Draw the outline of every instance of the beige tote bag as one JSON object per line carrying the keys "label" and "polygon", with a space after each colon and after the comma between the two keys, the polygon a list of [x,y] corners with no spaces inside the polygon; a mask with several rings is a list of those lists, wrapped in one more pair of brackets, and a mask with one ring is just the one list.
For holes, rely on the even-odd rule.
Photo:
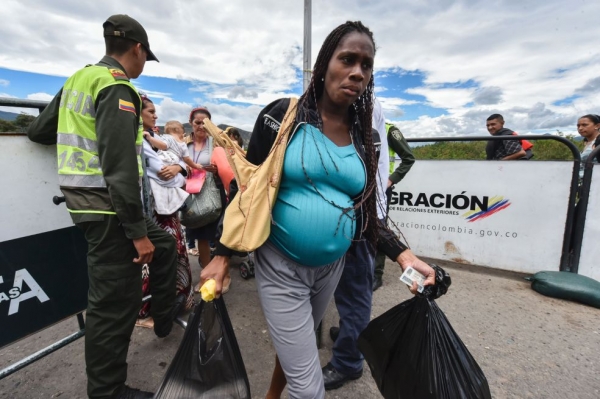
{"label": "beige tote bag", "polygon": [[211,122],[208,118],[204,120],[205,128],[218,144],[224,148],[229,163],[234,173],[238,186],[239,192],[225,210],[223,232],[220,242],[228,248],[242,252],[254,251],[266,241],[270,233],[272,218],[271,212],[277,197],[288,138],[295,120],[297,105],[297,99],[291,97],[288,109],[281,123],[278,134],[267,158],[261,165],[255,165],[246,160],[244,152],[237,143],[229,138],[226,133]]}

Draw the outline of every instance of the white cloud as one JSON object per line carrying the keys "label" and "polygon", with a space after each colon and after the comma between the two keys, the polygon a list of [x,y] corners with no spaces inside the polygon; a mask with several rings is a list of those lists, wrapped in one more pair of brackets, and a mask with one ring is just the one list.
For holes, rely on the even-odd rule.
{"label": "white cloud", "polygon": [[[213,103],[202,103],[211,113],[213,121],[217,124],[224,124],[233,125],[246,130],[252,130],[256,118],[262,107],[257,105],[241,106],[235,106],[227,104]],[[163,125],[170,120],[177,120],[184,123],[189,122],[189,114],[193,108],[199,104],[199,100],[194,104],[175,101],[170,98],[165,98],[160,102],[155,102],[156,111],[158,116],[157,124]]]}
{"label": "white cloud", "polygon": [[234,106],[227,104],[213,104],[209,103],[205,104],[212,114],[212,119],[218,124],[223,124],[232,125],[251,132],[255,121],[263,106],[251,105],[246,107]]}
{"label": "white cloud", "polygon": [[386,97],[378,97],[380,96],[376,97],[379,99],[381,103],[384,110],[388,109],[392,109],[405,105],[410,105],[417,104],[420,102],[413,100],[407,100],[402,98]]}
{"label": "white cloud", "polygon": [[428,99],[428,105],[437,108],[446,108],[455,109],[460,108],[471,102],[474,91],[474,89],[444,88],[425,87],[420,88],[408,89],[406,92],[410,94],[414,94],[423,96]]}
{"label": "white cloud", "polygon": [[144,86],[137,85],[138,90],[140,94],[143,94],[152,99],[159,99],[170,98],[174,95],[172,93],[155,91],[153,90],[148,90],[143,87]]}
{"label": "white cloud", "polygon": [[[600,13],[600,3],[591,1],[574,3],[561,0],[507,0],[499,3],[476,0],[439,0],[432,2],[404,2],[400,8],[395,1],[330,0],[326,2],[313,2],[312,55],[313,63],[326,34],[343,21],[360,19],[373,30],[378,49],[375,64],[376,70],[388,75],[400,70],[418,71],[426,76],[424,85],[407,91],[425,97],[424,104],[446,110],[446,115],[434,118],[425,116],[401,123],[421,134],[466,134],[477,131],[486,134],[481,117],[499,111],[511,117],[511,127],[521,131],[537,128],[567,128],[577,116],[592,111],[599,113],[600,101],[597,65],[600,60],[600,47],[592,45],[597,41],[597,17]],[[288,93],[299,81],[299,73],[302,69],[303,2],[282,2],[274,0],[258,0],[249,7],[245,1],[203,2],[149,0],[142,3],[108,0],[101,2],[19,0],[4,0],[3,16],[12,23],[0,25],[0,67],[64,76],[99,58],[103,51],[101,24],[110,13],[126,13],[135,17],[147,28],[152,49],[162,62],[146,64],[145,75],[190,80],[222,119],[251,127],[261,106]],[[153,98],[161,99],[162,117],[182,118],[186,104],[177,102],[177,93],[156,93],[147,87]],[[385,95],[398,96],[389,88],[376,88],[386,113],[398,119],[410,103],[399,98],[386,99]],[[552,104],[575,94],[581,97],[567,105]],[[476,82],[465,88],[446,85],[458,82]],[[220,104],[223,100],[237,102],[233,105]]]}
{"label": "white cloud", "polygon": [[170,98],[163,98],[161,103],[155,102],[156,112],[158,116],[157,124],[164,125],[167,121],[172,120],[177,120],[183,123],[188,122],[189,113],[193,107],[192,104],[181,102],[177,102]]}
{"label": "white cloud", "polygon": [[257,92],[253,90],[249,90],[244,86],[233,86],[227,95],[228,99],[237,99],[238,97],[243,99],[248,98],[252,99],[256,99],[258,96]]}
{"label": "white cloud", "polygon": [[418,102],[413,100],[408,100],[401,98],[387,97],[383,97],[377,96],[377,97],[381,104],[384,115],[387,119],[391,120],[402,117],[405,113],[402,107],[408,105],[418,104]]}
{"label": "white cloud", "polygon": [[473,92],[473,102],[478,105],[493,105],[502,102],[502,89],[499,87],[494,86],[490,87],[485,87],[478,89]]}
{"label": "white cloud", "polygon": [[1,86],[5,87],[10,85],[10,81],[9,81],[5,79],[0,79],[0,86]]}
{"label": "white cloud", "polygon": [[[522,132],[541,131],[553,132],[557,129],[573,133],[577,117],[600,108],[600,100],[597,64],[600,59],[600,49],[589,45],[596,41],[597,31],[587,27],[596,25],[595,17],[600,11],[600,2],[579,2],[575,8],[572,3],[557,1],[544,2],[526,1],[494,3],[479,1],[436,2],[437,11],[432,11],[429,16],[415,17],[415,11],[404,9],[412,18],[397,17],[382,19],[379,29],[400,29],[412,35],[384,35],[378,42],[380,49],[376,62],[379,68],[393,68],[398,65],[408,70],[417,70],[427,76],[424,85],[407,92],[423,95],[429,105],[446,109],[448,114],[437,117],[423,116],[413,120],[397,121],[411,136],[458,135],[473,134],[486,135],[485,118],[495,112],[504,113],[508,127]],[[441,84],[474,81],[480,88],[465,89],[447,88]],[[576,94],[582,96],[569,105],[552,105],[556,102]],[[403,27],[398,28],[396,20],[403,20]],[[397,40],[406,36],[408,40]],[[420,7],[427,7],[424,2]]]}
{"label": "white cloud", "polygon": [[55,96],[47,93],[40,92],[36,93],[28,94],[27,99],[32,100],[45,101],[49,101],[53,99],[54,97]]}
{"label": "white cloud", "polygon": [[[302,13],[302,4],[290,5],[273,1],[262,1],[262,5],[249,7],[239,0],[227,5],[220,3],[175,1],[168,4],[155,0],[137,4],[124,4],[115,0],[103,2],[101,6],[66,0],[51,2],[35,0],[26,3],[10,0],[3,4],[4,15],[10,15],[11,24],[0,27],[3,39],[0,45],[0,66],[57,75],[67,76],[80,67],[97,59],[103,54],[102,23],[111,13],[127,13],[137,18],[147,29],[152,50],[162,62],[147,62],[145,75],[205,81],[222,84],[255,86],[262,91],[282,91],[296,81],[296,69],[301,65],[302,20],[297,18],[298,12]],[[30,40],[33,31],[37,40]]]}

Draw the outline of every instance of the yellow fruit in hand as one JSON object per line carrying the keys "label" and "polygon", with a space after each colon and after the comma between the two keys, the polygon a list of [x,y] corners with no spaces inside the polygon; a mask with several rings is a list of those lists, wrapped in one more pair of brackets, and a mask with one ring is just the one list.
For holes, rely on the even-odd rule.
{"label": "yellow fruit in hand", "polygon": [[208,302],[212,301],[216,296],[216,281],[213,279],[209,279],[204,283],[200,289],[201,296],[203,301]]}

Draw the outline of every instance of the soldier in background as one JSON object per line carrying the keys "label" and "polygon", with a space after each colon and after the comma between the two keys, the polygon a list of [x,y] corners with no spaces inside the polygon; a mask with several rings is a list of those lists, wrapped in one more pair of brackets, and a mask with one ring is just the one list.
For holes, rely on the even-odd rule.
{"label": "soldier in background", "polygon": [[[386,218],[389,211],[389,204],[391,199],[391,195],[395,184],[399,183],[405,176],[414,164],[415,158],[410,147],[399,129],[394,125],[390,123],[385,123],[389,155],[389,177],[387,183],[386,195],[387,199]],[[382,286],[382,279],[385,263],[385,254],[378,252],[375,259],[375,267],[373,285],[373,292]],[[401,164],[395,169],[395,161],[396,155],[400,157]]]}

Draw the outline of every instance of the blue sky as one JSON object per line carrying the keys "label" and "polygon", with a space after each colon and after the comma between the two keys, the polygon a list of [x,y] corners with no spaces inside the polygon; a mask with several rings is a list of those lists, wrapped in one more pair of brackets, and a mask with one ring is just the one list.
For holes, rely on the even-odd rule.
{"label": "blue sky", "polygon": [[[409,102],[415,102],[404,105],[401,110],[394,112],[390,110],[389,116],[399,121],[415,119],[422,115],[427,115],[433,117],[445,114],[445,109],[427,106],[425,96],[406,93],[407,89],[423,86],[424,75],[418,72],[396,71],[377,72],[375,76],[376,87],[386,87],[378,94],[383,98],[390,97],[403,98]],[[65,81],[65,77],[0,68],[0,93],[19,98],[27,98],[33,93],[56,93]],[[142,76],[133,82],[135,86],[157,98],[169,97],[181,102],[199,105],[210,100],[197,91],[198,86],[210,84],[210,82],[192,82],[188,80],[146,76]],[[302,91],[302,78],[299,73],[298,83],[290,87],[288,95],[300,95]],[[225,98],[217,100],[219,104],[240,105],[251,106],[251,104]],[[448,84],[447,87],[470,87],[472,82]]]}
{"label": "blue sky", "polygon": [[[574,134],[577,117],[587,113],[600,113],[600,78],[597,67],[600,57],[600,46],[590,45],[597,42],[597,17],[600,13],[600,3],[589,1],[567,2],[560,0],[507,0],[492,2],[465,0],[407,1],[400,7],[392,0],[330,0],[326,2],[313,1],[311,50],[313,63],[326,34],[343,21],[360,19],[373,30],[377,48],[375,63],[376,92],[387,119],[396,123],[408,137],[486,134],[484,118],[493,113],[503,113],[509,127],[523,134],[561,131]],[[136,18],[146,27],[152,49],[162,62],[147,64],[144,74],[133,83],[156,101],[160,124],[171,119],[185,120],[192,106],[201,104],[209,107],[216,123],[228,123],[250,130],[260,109],[277,98],[302,94],[303,1],[257,0],[250,9],[243,0],[190,2],[182,0],[137,2],[108,0],[101,3],[64,0],[49,2],[41,0],[5,0],[2,14],[8,22],[0,26],[0,96],[49,100],[68,76],[83,65],[96,62],[103,54],[101,23],[112,13],[126,13]]]}

